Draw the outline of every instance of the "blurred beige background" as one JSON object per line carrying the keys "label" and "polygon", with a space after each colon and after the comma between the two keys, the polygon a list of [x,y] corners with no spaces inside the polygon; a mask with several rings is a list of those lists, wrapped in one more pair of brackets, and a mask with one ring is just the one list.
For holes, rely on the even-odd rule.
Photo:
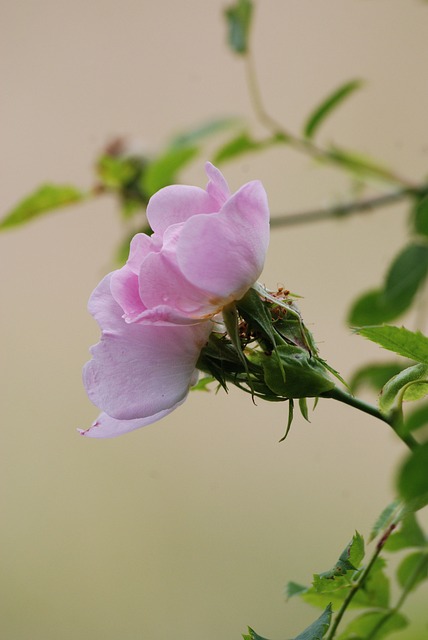
{"label": "blurred beige background", "polygon": [[[75,428],[88,426],[97,414],[81,386],[81,369],[99,332],[85,308],[90,292],[111,265],[111,256],[122,230],[112,200],[106,198],[69,209],[0,236],[1,284],[1,543],[0,636],[6,640],[143,640],[240,638],[248,624],[271,639],[293,637],[318,614],[298,601],[284,602],[283,586],[289,579],[308,583],[313,572],[327,570],[356,527],[364,534],[393,494],[393,472],[405,451],[383,424],[328,401],[320,402],[310,425],[297,418],[287,443],[278,445],[286,420],[286,406],[257,404],[240,394],[192,394],[185,405],[162,422],[116,440],[92,441],[77,437]],[[92,184],[92,162],[110,137],[124,133],[139,138],[147,149],[156,150],[172,134],[219,115],[244,115],[261,134],[248,99],[242,62],[227,51],[222,14],[224,1],[75,0],[1,2],[1,214],[43,181],[69,182],[86,188]],[[342,82],[359,76],[368,82],[325,126],[321,137],[376,156],[411,178],[420,179],[426,174],[428,156],[427,117],[428,6],[419,0],[260,0],[254,30],[254,50],[265,100],[272,114],[296,132],[314,104]],[[346,376],[360,363],[380,355],[375,347],[352,335],[343,322],[346,311],[355,294],[380,281],[388,261],[402,244],[406,226],[405,205],[348,221],[274,231],[263,280],[270,287],[280,283],[304,296],[300,307],[326,358]],[[319,167],[287,148],[276,149],[223,167],[233,190],[249,179],[262,178],[274,213],[308,209],[347,197],[350,180],[336,170]],[[184,175],[189,183],[204,185],[203,158]]]}

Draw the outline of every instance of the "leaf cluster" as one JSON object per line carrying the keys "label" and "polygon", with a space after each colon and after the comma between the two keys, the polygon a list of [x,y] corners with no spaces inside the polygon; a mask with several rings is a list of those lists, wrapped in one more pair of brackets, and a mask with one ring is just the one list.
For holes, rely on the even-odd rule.
{"label": "leaf cluster", "polygon": [[[333,608],[335,614],[329,625],[330,631],[326,639],[331,640],[335,635],[346,610],[360,610],[337,636],[338,640],[378,640],[406,627],[408,623],[407,618],[399,611],[407,595],[428,579],[428,553],[427,540],[413,512],[404,509],[402,504],[396,501],[383,512],[374,526],[371,537],[381,536],[372,556],[364,565],[365,551],[363,537],[357,532],[341,554],[335,564],[327,571],[314,575],[310,587],[290,581],[286,587],[287,599],[297,596],[312,606],[321,607],[329,606]],[[401,593],[395,605],[391,603],[391,582],[386,572],[386,560],[380,555],[381,549],[390,553],[402,552],[402,556],[395,573],[395,582]]]}

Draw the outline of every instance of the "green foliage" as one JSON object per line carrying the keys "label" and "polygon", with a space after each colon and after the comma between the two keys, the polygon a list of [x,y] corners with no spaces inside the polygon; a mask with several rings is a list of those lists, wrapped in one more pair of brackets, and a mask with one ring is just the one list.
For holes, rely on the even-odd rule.
{"label": "green foliage", "polygon": [[[361,573],[360,569],[364,554],[364,544],[362,536],[356,533],[335,564],[331,569],[323,573],[314,575],[312,586],[305,588],[301,585],[292,582],[287,585],[286,589],[287,597],[298,595],[306,602],[314,606],[324,607],[329,602],[340,607],[349,595]],[[377,558],[372,567],[370,573],[365,580],[363,586],[356,592],[349,605],[350,608],[359,608],[374,607],[385,609],[389,606],[390,591],[389,586],[389,581],[384,572],[385,563],[382,558]]]}
{"label": "green foliage", "polygon": [[362,86],[362,80],[353,80],[342,85],[333,92],[314,109],[307,120],[304,127],[304,134],[307,139],[312,139],[321,124],[345,99]]}
{"label": "green foliage", "polygon": [[342,634],[338,635],[338,640],[368,640],[372,638],[379,640],[392,633],[406,627],[408,623],[406,618],[399,613],[395,613],[375,611],[371,611],[362,614],[350,622]]}
{"label": "green foliage", "polygon": [[369,387],[376,392],[379,392],[389,379],[402,371],[404,365],[397,362],[387,362],[383,363],[372,363],[359,368],[353,375],[349,384],[351,392],[355,394],[360,389],[365,386]]}
{"label": "green foliage", "polygon": [[276,135],[263,140],[255,140],[248,132],[244,131],[235,136],[224,144],[215,152],[213,160],[214,164],[220,164],[226,161],[228,161],[250,152],[256,152],[264,150],[285,140],[284,136]]}
{"label": "green foliage", "polygon": [[347,320],[348,324],[352,326],[362,326],[374,324],[380,324],[384,322],[390,322],[403,313],[405,309],[401,309],[395,305],[386,300],[381,289],[375,289],[364,293],[354,302],[349,312]]}
{"label": "green foliage", "polygon": [[86,197],[84,193],[72,186],[64,185],[45,184],[41,186],[14,207],[0,222],[0,230],[8,229],[28,222],[44,214],[65,206],[76,203],[82,200]]}
{"label": "green foliage", "polygon": [[388,168],[369,158],[361,154],[342,149],[336,146],[331,146],[328,152],[328,158],[330,162],[333,162],[359,179],[375,179],[383,182],[387,181],[393,183],[397,183],[401,184],[400,180],[395,177]]}
{"label": "green foliage", "polygon": [[[321,615],[308,627],[302,632],[296,636],[293,640],[322,640],[330,626],[332,614],[332,608],[329,603]],[[243,640],[265,640],[267,639],[258,635],[255,631],[248,627],[248,635],[243,635]]]}
{"label": "green foliage", "polygon": [[380,515],[373,526],[369,538],[369,542],[382,533],[389,527],[398,523],[400,519],[400,515],[402,511],[402,504],[400,500],[396,499],[385,508]]}
{"label": "green foliage", "polygon": [[322,640],[324,637],[331,623],[332,611],[332,607],[330,603],[329,603],[324,611],[319,618],[308,627],[304,631],[294,638],[294,640]]}
{"label": "green foliage", "polygon": [[202,391],[209,392],[208,385],[209,385],[214,382],[215,382],[215,378],[211,376],[204,376],[194,385],[191,388],[191,390],[195,391]]}
{"label": "green foliage", "polygon": [[428,404],[425,403],[420,406],[410,413],[406,415],[404,424],[406,432],[409,433],[417,430],[428,425]]}
{"label": "green foliage", "polygon": [[397,482],[397,487],[400,494],[405,501],[415,510],[419,509],[428,504],[428,442],[420,446],[406,459],[399,472]]}
{"label": "green foliage", "polygon": [[398,317],[409,308],[418,290],[426,279],[428,272],[428,246],[424,244],[412,243],[402,250],[394,260],[387,273],[383,287],[379,289],[366,292],[355,301],[349,314],[348,323],[354,326],[361,326],[388,322]]}
{"label": "green foliage", "polygon": [[370,326],[361,328],[356,330],[362,336],[376,343],[385,349],[392,351],[404,357],[421,363],[428,364],[428,338],[419,332],[413,332],[403,327],[399,328],[394,326],[385,325],[383,326]]}
{"label": "green foliage", "polygon": [[428,578],[428,553],[419,551],[411,554],[405,557],[400,564],[397,570],[397,579],[399,584],[404,590],[409,591],[413,590]]}
{"label": "green foliage", "polygon": [[[334,388],[335,385],[325,368],[317,358],[313,357],[304,349],[289,345],[285,346],[278,346],[275,354],[269,355],[263,354],[259,355],[259,361],[264,371],[264,378],[267,385],[276,395],[289,398],[316,397]],[[285,379],[280,369],[277,356],[278,356],[285,372]]]}
{"label": "green foliage", "polygon": [[203,141],[207,138],[222,132],[226,130],[237,126],[241,122],[239,118],[235,117],[228,117],[224,118],[217,118],[204,123],[192,128],[187,131],[182,132],[173,137],[170,144],[171,147],[192,147]]}
{"label": "green foliage", "polygon": [[251,0],[236,0],[235,4],[229,7],[224,11],[228,27],[228,41],[229,45],[234,52],[242,55],[247,53],[249,45],[249,36],[253,7]]}
{"label": "green foliage", "polygon": [[422,364],[418,364],[411,367],[406,368],[386,383],[382,390],[379,400],[379,406],[382,412],[387,414],[391,411],[401,411],[403,401],[410,401],[417,400],[428,394],[428,365]]}
{"label": "green foliage", "polygon": [[384,546],[384,551],[395,552],[408,548],[417,547],[424,547],[426,544],[425,536],[420,526],[417,521],[415,514],[411,512],[406,515],[401,522],[398,530],[391,535],[389,537]]}

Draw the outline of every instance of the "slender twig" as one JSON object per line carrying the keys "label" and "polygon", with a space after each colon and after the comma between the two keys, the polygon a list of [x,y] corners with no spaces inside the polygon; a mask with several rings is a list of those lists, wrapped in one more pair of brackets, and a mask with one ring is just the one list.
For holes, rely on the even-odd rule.
{"label": "slender twig", "polygon": [[337,387],[336,387],[329,391],[321,395],[321,397],[331,398],[348,405],[377,418],[388,424],[398,436],[411,450],[415,450],[419,445],[412,435],[404,432],[400,427],[401,425],[396,423],[396,417],[393,415],[386,415],[373,406],[357,398]]}
{"label": "slender twig", "polygon": [[345,612],[356,594],[363,586],[386,541],[393,529],[393,526],[391,526],[378,543],[374,552],[367,565],[360,575],[359,579],[352,585],[350,590],[333,621],[328,634],[324,640],[332,640],[342,619]]}
{"label": "slender twig", "polygon": [[[306,138],[302,138],[292,133],[270,115],[264,104],[255,68],[254,58],[252,54],[251,47],[248,47],[245,56],[247,84],[251,102],[255,113],[261,124],[262,124],[275,135],[283,138],[285,142],[297,150],[315,159],[322,160],[343,168],[343,164],[340,158],[331,150],[322,148]],[[406,178],[399,175],[388,169],[383,169],[382,173],[385,179],[391,182],[410,188],[414,188],[414,183]]]}
{"label": "slender twig", "polygon": [[428,184],[425,183],[418,186],[411,188],[406,187],[375,197],[353,201],[346,203],[323,208],[287,214],[273,215],[271,219],[271,227],[289,226],[294,225],[318,222],[340,217],[344,218],[357,213],[369,212],[379,208],[391,205],[406,199],[428,195]]}

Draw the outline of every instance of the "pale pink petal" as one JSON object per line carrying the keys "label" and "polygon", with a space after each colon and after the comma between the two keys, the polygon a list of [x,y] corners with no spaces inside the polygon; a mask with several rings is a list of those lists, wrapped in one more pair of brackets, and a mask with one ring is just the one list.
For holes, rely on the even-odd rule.
{"label": "pale pink petal", "polygon": [[105,413],[101,413],[93,424],[89,428],[84,430],[80,429],[78,430],[82,436],[93,438],[109,438],[116,437],[153,423],[161,419],[170,413],[180,405],[184,400],[168,409],[146,418],[130,420],[118,420],[111,417]]}
{"label": "pale pink petal", "polygon": [[209,180],[206,190],[209,195],[217,202],[218,206],[217,210],[221,208],[221,207],[231,195],[228,185],[223,175],[218,168],[209,162],[205,163],[205,170]]}
{"label": "pale pink petal", "polygon": [[143,260],[150,252],[159,250],[159,246],[160,244],[154,236],[149,236],[142,233],[138,233],[131,239],[129,256],[126,264],[133,273],[138,274]]}
{"label": "pale pink petal", "polygon": [[113,273],[111,273],[104,277],[92,293],[88,303],[88,310],[98,323],[102,329],[112,329],[122,327],[124,322],[122,317],[123,313],[122,309],[112,297],[110,284]]}
{"label": "pale pink petal", "polygon": [[112,295],[116,302],[121,306],[124,315],[127,321],[132,321],[147,309],[142,302],[139,293],[139,280],[138,275],[131,270],[127,263],[125,266],[111,274],[111,281],[110,285]]}
{"label": "pale pink petal", "polygon": [[227,201],[219,213],[206,216],[202,215],[194,216],[184,224],[176,249],[177,262],[186,279],[197,287],[223,299],[239,299],[257,279],[262,271],[269,239],[269,212],[266,193],[260,182],[254,181],[245,185]]}
{"label": "pale pink petal", "polygon": [[173,185],[163,188],[152,196],[147,206],[146,214],[150,225],[156,234],[162,235],[168,227],[175,224],[184,222],[193,215],[218,211],[219,207],[214,199],[205,191],[198,187],[183,185]]}
{"label": "pale pink petal", "polygon": [[183,315],[187,317],[202,317],[211,313],[213,307],[209,303],[205,292],[192,284],[187,280],[174,262],[174,255],[159,253],[153,254],[148,256],[142,264],[139,283],[139,297],[147,309],[152,309],[163,306],[175,309],[178,315]]}
{"label": "pale pink petal", "polygon": [[141,324],[172,325],[194,325],[203,321],[211,319],[212,314],[215,313],[216,309],[212,310],[212,307],[209,307],[207,313],[202,316],[195,317],[191,315],[186,315],[182,312],[178,311],[172,307],[165,305],[160,305],[151,309],[147,309],[138,316],[134,317],[129,321]]}
{"label": "pale pink petal", "polygon": [[103,330],[101,341],[91,349],[93,359],[84,366],[83,379],[89,397],[94,404],[100,407],[111,417],[121,420],[126,420],[149,417],[174,406],[186,397],[199,354],[207,339],[211,329],[211,322],[205,322],[189,326],[164,326],[145,324],[126,324],[122,318],[122,324],[115,323],[114,328]]}

